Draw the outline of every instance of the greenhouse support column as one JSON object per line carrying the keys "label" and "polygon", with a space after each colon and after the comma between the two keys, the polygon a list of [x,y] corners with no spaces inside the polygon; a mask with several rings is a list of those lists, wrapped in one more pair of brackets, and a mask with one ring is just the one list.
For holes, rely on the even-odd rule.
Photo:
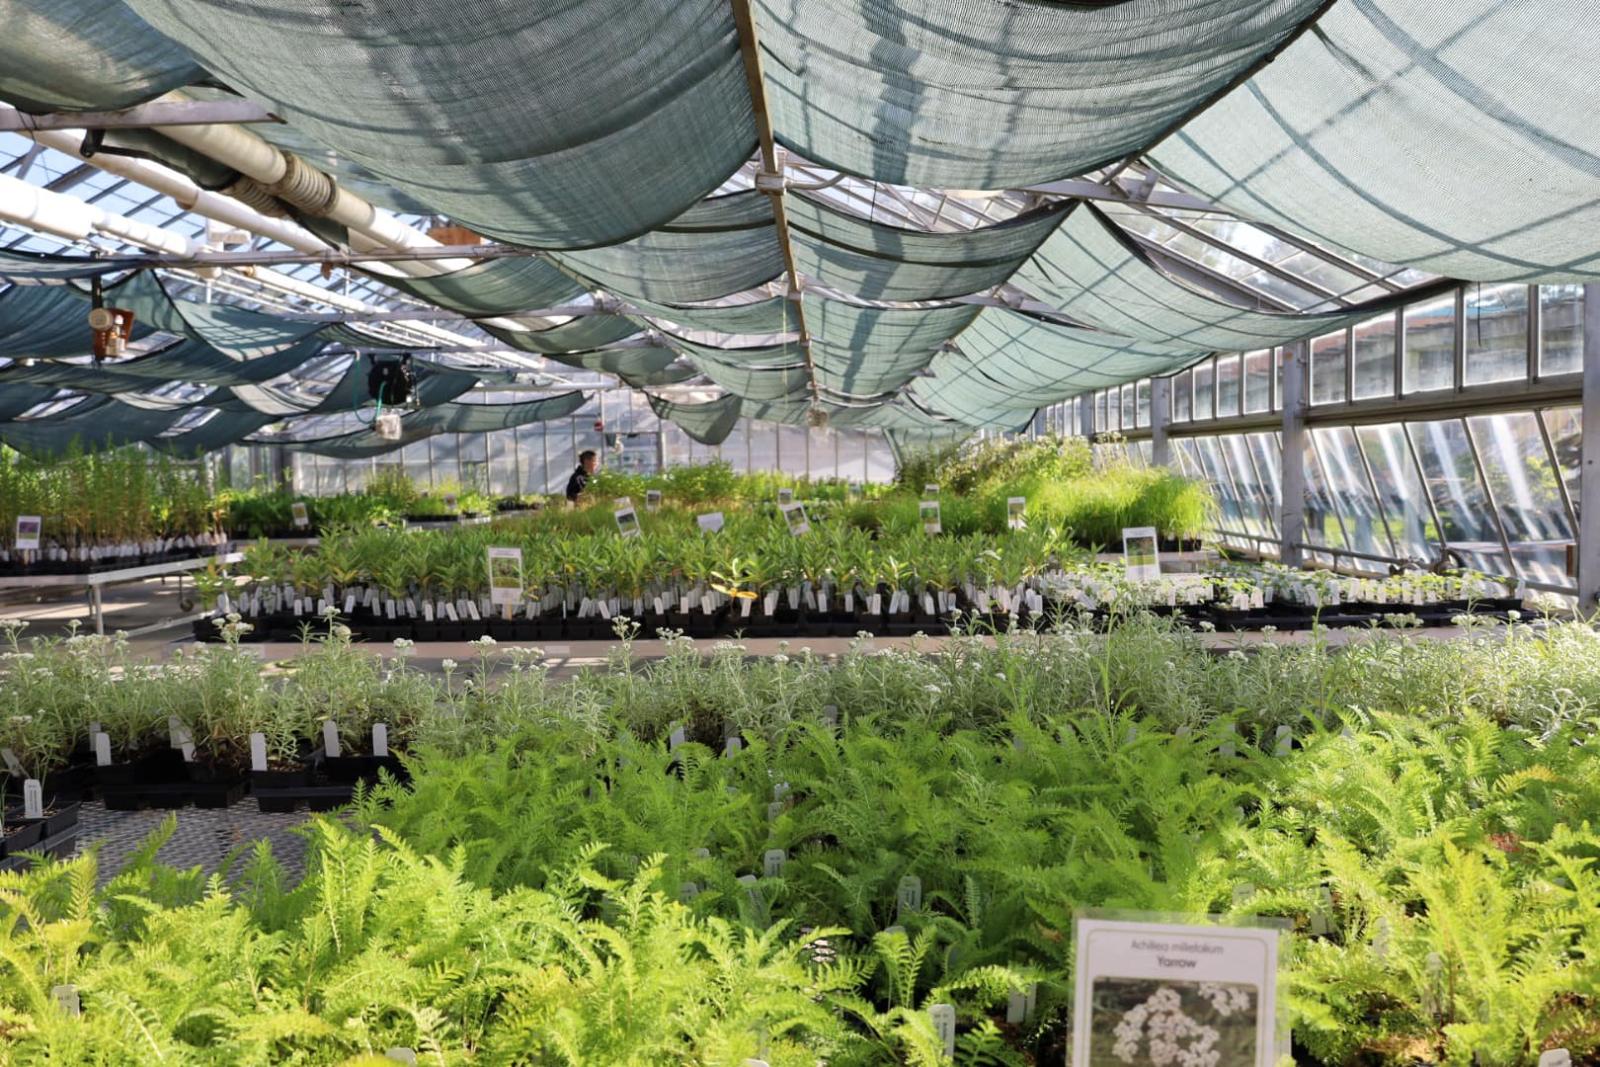
{"label": "greenhouse support column", "polygon": [[1083,394],[1080,398],[1078,434],[1088,439],[1092,440],[1094,433],[1094,406],[1092,394]]}
{"label": "greenhouse support column", "polygon": [[1307,368],[1308,344],[1303,341],[1283,348],[1284,362],[1282,381],[1282,456],[1279,505],[1280,561],[1287,566],[1299,567],[1304,560],[1299,545],[1305,541],[1305,470],[1304,463],[1307,438],[1304,416],[1308,381]]}
{"label": "greenhouse support column", "polygon": [[1154,377],[1151,381],[1150,404],[1151,462],[1154,467],[1166,467],[1170,465],[1170,447],[1168,437],[1168,427],[1170,416],[1170,378]]}
{"label": "greenhouse support column", "polygon": [[1584,286],[1583,323],[1582,447],[1578,503],[1578,608],[1585,613],[1594,611],[1600,590],[1600,506],[1586,506],[1592,501],[1600,501],[1600,284],[1590,283]]}

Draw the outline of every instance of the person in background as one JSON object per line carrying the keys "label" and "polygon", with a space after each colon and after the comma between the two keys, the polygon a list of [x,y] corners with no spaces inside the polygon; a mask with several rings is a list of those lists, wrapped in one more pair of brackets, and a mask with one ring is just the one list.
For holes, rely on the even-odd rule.
{"label": "person in background", "polygon": [[584,450],[579,457],[579,464],[570,478],[565,493],[568,502],[576,503],[581,495],[585,492],[588,480],[595,470],[597,465],[597,453],[593,450]]}

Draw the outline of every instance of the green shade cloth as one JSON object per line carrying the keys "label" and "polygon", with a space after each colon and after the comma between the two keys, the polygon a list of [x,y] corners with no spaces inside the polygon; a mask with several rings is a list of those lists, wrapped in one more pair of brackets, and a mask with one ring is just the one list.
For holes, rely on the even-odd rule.
{"label": "green shade cloth", "polygon": [[777,137],[807,159],[841,170],[894,183],[970,189],[1008,188],[1074,175],[1140,150],[1295,31],[1320,6],[1321,0],[1138,0],[1107,4],[1055,3],[1034,0],[755,0],[769,108]]}
{"label": "green shade cloth", "polygon": [[531,257],[507,257],[482,262],[445,275],[423,278],[397,278],[387,275],[371,275],[383,283],[427,302],[474,316],[491,316],[549,308],[572,302],[584,295],[584,288],[547,259]]}
{"label": "green shade cloth", "polygon": [[285,448],[338,458],[358,458],[386,453],[418,440],[444,433],[465,433],[488,432],[566,416],[582,407],[586,399],[585,394],[575,391],[535,400],[506,404],[445,404],[406,415],[402,421],[402,439],[397,441],[385,440],[369,429],[332,437],[282,442]]}
{"label": "green shade cloth", "polygon": [[164,410],[144,408],[105,397],[89,398],[59,414],[42,419],[0,421],[0,442],[28,455],[40,458],[60,456],[75,448],[90,451],[140,442],[160,434],[182,418],[187,409]]}
{"label": "green shade cloth", "polygon": [[1001,224],[959,233],[920,232],[873,222],[838,211],[802,194],[786,199],[786,211],[799,272],[843,294],[875,301],[923,301],[980,293],[1006,281],[1059,223],[1068,207],[1064,204],[1033,212]]}
{"label": "green shade cloth", "polygon": [[392,187],[481,233],[540,248],[595,246],[634,237],[672,218],[723,182],[752,154],[757,136],[731,7],[720,0],[559,0],[533,5],[510,0],[423,0],[353,7],[345,0],[133,0],[131,6],[152,25],[184,44],[215,75]]}
{"label": "green shade cloth", "polygon": [[1261,219],[1325,245],[1458,279],[1544,281],[1600,278],[1600,122],[1600,80],[1595,77],[1594,9],[1590,4],[1489,0],[1428,3],[1421,0],[1340,0],[1276,61],[1155,149],[1152,159],[1163,172],[1246,218]]}
{"label": "green shade cloth", "polygon": [[200,341],[183,340],[157,352],[120,362],[77,364],[42,362],[30,367],[11,366],[0,370],[0,384],[23,382],[46,384],[88,392],[113,393],[147,390],[173,381],[226,386],[261,383],[291,372],[320,355],[326,345],[315,336],[267,357],[238,361]]}
{"label": "green shade cloth", "polygon": [[712,381],[729,393],[745,399],[763,402],[807,397],[810,392],[810,375],[798,346],[783,345],[741,349],[718,349],[702,345],[680,342],[689,353],[692,362]]}
{"label": "green shade cloth", "polygon": [[925,367],[939,349],[977,317],[980,308],[969,305],[922,309],[886,309],[862,307],[840,301],[811,299],[805,303],[806,319],[812,342],[811,353],[819,387],[838,393],[861,397],[879,396],[901,387]]}
{"label": "green shade cloth", "polygon": [[1264,348],[1340,329],[1397,304],[1393,299],[1331,314],[1287,314],[1242,308],[1202,294],[1165,274],[1152,263],[1129,237],[1091,206],[1080,206],[1017,273],[1016,284],[1074,320],[1126,336],[1187,347],[1196,354],[1212,351],[1240,351]]}
{"label": "green shade cloth", "polygon": [[[71,280],[88,278],[130,269],[140,263],[139,259],[128,257],[96,257],[41,254],[19,250],[0,250],[0,281],[22,285],[43,284],[63,284]],[[0,9],[4,8],[5,0],[0,0]]]}
{"label": "green shade cloth", "polygon": [[55,396],[59,392],[55,387],[26,384],[14,384],[6,380],[0,380],[0,421],[11,420]]}
{"label": "green shade cloth", "polygon": [[751,289],[777,277],[785,267],[767,195],[752,191],[720,197],[698,203],[663,227],[616,246],[552,254],[551,259],[596,287],[626,298],[672,303],[706,301]]}
{"label": "green shade cloth", "polygon": [[633,296],[628,301],[646,316],[670,321],[682,329],[714,332],[732,335],[761,335],[791,332],[797,328],[797,316],[789,301],[782,297],[772,297],[753,302],[722,306],[683,307],[649,301]]}
{"label": "green shade cloth", "polygon": [[692,439],[702,444],[713,446],[721,444],[737,425],[741,416],[741,398],[731,393],[710,402],[692,404],[680,403],[653,396],[648,397],[652,410],[659,418],[669,421],[683,430]]}
{"label": "green shade cloth", "polygon": [[0,98],[28,112],[125,108],[149,100],[203,77],[204,72],[185,48],[152,28],[119,0],[0,0]]}
{"label": "green shade cloth", "polygon": [[[87,320],[89,304],[84,295],[67,286],[14,286],[0,293],[0,356],[11,358],[62,358],[89,354],[92,348],[92,331]],[[146,337],[153,331],[149,322],[136,320],[132,336],[135,341]]]}
{"label": "green shade cloth", "polygon": [[516,331],[484,326],[486,332],[510,346],[526,352],[553,356],[558,354],[591,350],[626,339],[639,333],[642,326],[629,318],[604,314],[593,314],[575,318],[566,323],[541,331]]}
{"label": "green shade cloth", "polygon": [[694,376],[694,368],[675,366],[679,354],[670,348],[650,346],[611,349],[582,353],[573,353],[550,357],[555,361],[572,366],[615,375],[627,384],[638,387],[672,384]]}
{"label": "green shade cloth", "polygon": [[173,456],[186,458],[199,456],[243,440],[276,420],[275,416],[256,413],[243,414],[219,411],[197,427],[180,433],[155,437],[145,441],[149,446]]}

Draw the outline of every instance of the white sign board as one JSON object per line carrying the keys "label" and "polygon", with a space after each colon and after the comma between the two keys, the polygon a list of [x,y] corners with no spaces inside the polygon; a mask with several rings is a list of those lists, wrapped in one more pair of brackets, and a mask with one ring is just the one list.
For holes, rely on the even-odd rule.
{"label": "white sign board", "polygon": [[723,513],[719,511],[697,515],[697,525],[702,532],[716,532],[722,530],[724,522]]}
{"label": "white sign board", "polygon": [[660,490],[653,489],[647,490],[646,497],[646,508],[648,512],[656,512],[661,504],[662,494]]}
{"label": "white sign board", "polygon": [[614,512],[614,516],[620,535],[625,538],[638,538],[641,534],[641,527],[634,506],[624,497],[623,502]]}
{"label": "white sign board", "polygon": [[309,527],[309,513],[307,504],[302,501],[295,501],[290,504],[293,527],[302,529]]}
{"label": "white sign board", "polygon": [[919,506],[919,514],[925,533],[929,535],[936,535],[942,532],[940,503],[935,500],[921,502]]}
{"label": "white sign board", "polygon": [[1123,543],[1127,578],[1133,581],[1150,581],[1160,577],[1157,531],[1152,527],[1123,528]]}
{"label": "white sign board", "polygon": [[793,489],[786,487],[778,489],[778,502],[780,507],[790,505],[793,501]]}
{"label": "white sign board", "polygon": [[1007,501],[1007,520],[1008,528],[1013,530],[1026,529],[1026,497],[1009,497]]}
{"label": "white sign board", "polygon": [[789,531],[796,536],[801,536],[809,533],[810,528],[803,504],[787,504],[780,507]]}
{"label": "white sign board", "polygon": [[1084,917],[1076,921],[1075,1006],[1071,1067],[1089,1067],[1093,1064],[1187,1062],[1184,1053],[1207,1055],[1207,1062],[1237,1067],[1270,1067],[1279,1061],[1276,990],[1280,931],[1267,927],[1199,926]]}
{"label": "white sign board", "polygon": [[852,501],[861,500],[864,496],[864,489],[862,483],[858,482],[851,482],[848,484],[847,495],[848,499]]}
{"label": "white sign board", "polygon": [[19,516],[16,521],[15,542],[15,548],[19,550],[39,550],[42,525],[41,516]]}
{"label": "white sign board", "polygon": [[521,601],[524,587],[522,550],[517,547],[499,547],[489,546],[487,550],[487,559],[491,605],[515,605]]}

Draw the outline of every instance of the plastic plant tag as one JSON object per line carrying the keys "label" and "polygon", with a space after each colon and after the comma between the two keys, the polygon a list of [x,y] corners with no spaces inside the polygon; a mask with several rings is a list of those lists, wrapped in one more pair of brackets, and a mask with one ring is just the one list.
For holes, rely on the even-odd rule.
{"label": "plastic plant tag", "polygon": [[0,748],[0,759],[4,764],[8,773],[15,777],[23,777],[25,773],[13,750],[9,748]]}
{"label": "plastic plant tag", "polygon": [[784,800],[790,795],[791,791],[790,784],[786,781],[780,781],[773,784],[773,796],[774,800]]}
{"label": "plastic plant tag", "polygon": [[700,894],[700,889],[697,883],[690,881],[681,883],[679,887],[678,898],[681,903],[688,903]]}
{"label": "plastic plant tag", "polygon": [[259,732],[249,734],[249,741],[251,768],[252,772],[264,772],[268,770],[266,742],[264,734]]}
{"label": "plastic plant tag", "polygon": [[59,1010],[68,1015],[75,1016],[81,1015],[81,999],[76,986],[71,984],[63,984],[51,987],[51,996]]}
{"label": "plastic plant tag", "polygon": [[387,724],[379,722],[374,724],[372,728],[372,756],[377,757],[389,757],[388,734]]}
{"label": "plastic plant tag", "polygon": [[692,850],[690,854],[691,858],[702,860],[709,860],[711,857],[710,849],[703,847]]}
{"label": "plastic plant tag", "polygon": [[1274,752],[1275,756],[1286,756],[1291,753],[1293,746],[1293,735],[1291,727],[1287,725],[1279,725],[1276,730],[1276,742]]}
{"label": "plastic plant tag", "polygon": [[1007,498],[1007,523],[1010,530],[1026,529],[1026,497],[1017,496]]}
{"label": "plastic plant tag", "polygon": [[785,504],[780,507],[787,527],[793,536],[802,536],[810,532],[810,527],[803,504]]}
{"label": "plastic plant tag", "polygon": [[787,859],[786,851],[782,849],[770,849],[765,852],[763,858],[763,876],[770,878],[780,877]]}
{"label": "plastic plant tag", "polygon": [[1076,920],[1076,936],[1073,1041],[1069,1063],[1074,1067],[1105,1063],[1186,1062],[1186,1054],[1209,1054],[1208,1062],[1237,1067],[1270,1067],[1280,1061],[1278,986],[1280,930],[1274,925],[1204,925],[1085,915]]}
{"label": "plastic plant tag", "polygon": [[686,740],[686,735],[684,727],[680,724],[674,723],[669,735],[669,752],[684,744]]}
{"label": "plastic plant tag", "polygon": [[697,525],[702,532],[716,532],[722,530],[724,523],[724,517],[721,511],[697,515]]}
{"label": "plastic plant tag", "polygon": [[1235,757],[1237,752],[1236,743],[1232,738],[1237,733],[1237,729],[1236,725],[1232,723],[1227,723],[1227,729],[1230,739],[1224,740],[1219,747],[1219,754],[1224,758],[1230,759]]}
{"label": "plastic plant tag", "polygon": [[1122,532],[1126,572],[1126,577],[1131,581],[1151,581],[1161,577],[1156,529],[1150,527],[1124,528]]}
{"label": "plastic plant tag", "polygon": [[777,499],[780,507],[787,506],[793,502],[793,492],[792,488],[784,487],[778,490]]}
{"label": "plastic plant tag", "polygon": [[97,766],[111,766],[110,736],[102,732],[94,736],[94,748]]}
{"label": "plastic plant tag", "polygon": [[1572,1067],[1572,1058],[1569,1050],[1562,1048],[1541,1052],[1537,1067]]}
{"label": "plastic plant tag", "polygon": [[830,731],[837,729],[839,713],[837,705],[829,704],[822,709],[821,717],[824,724]]}
{"label": "plastic plant tag", "polygon": [[1010,1024],[1022,1024],[1030,1021],[1036,1007],[1038,983],[1031,983],[1026,990],[1014,990],[1009,993],[1005,1021]]}
{"label": "plastic plant tag", "polygon": [[490,604],[495,605],[515,605],[522,599],[523,585],[523,558],[521,548],[489,546],[486,553],[490,592]]}
{"label": "plastic plant tag", "polygon": [[394,1047],[386,1050],[385,1058],[415,1067],[418,1063],[414,1050],[408,1047]]}
{"label": "plastic plant tag", "polygon": [[938,497],[940,490],[938,483],[925,483],[923,494],[925,500]]}
{"label": "plastic plant tag", "polygon": [[293,501],[290,506],[293,526],[298,529],[303,529],[309,527],[309,515],[307,503],[301,501]]}
{"label": "plastic plant tag", "polygon": [[457,494],[453,493],[444,493],[442,496],[442,502],[444,510],[447,514],[455,514],[459,511]]}
{"label": "plastic plant tag", "polygon": [[44,818],[42,786],[38,779],[25,779],[23,786],[23,806],[25,819],[35,820]]}
{"label": "plastic plant tag", "polygon": [[41,516],[31,515],[29,516],[17,516],[14,540],[14,548],[20,551],[35,551],[39,549],[42,526]]}
{"label": "plastic plant tag", "polygon": [[936,500],[925,500],[919,504],[919,515],[925,534],[936,535],[942,533],[941,512],[940,503]]}
{"label": "plastic plant tag", "polygon": [[725,739],[724,752],[724,756],[730,756],[742,750],[743,746],[742,738],[738,736],[731,736]]}
{"label": "plastic plant tag", "polygon": [[1309,915],[1309,932],[1314,936],[1325,936],[1331,933],[1333,905],[1331,893],[1327,886],[1319,887],[1317,908]]}
{"label": "plastic plant tag", "polygon": [[629,503],[614,510],[614,518],[620,535],[624,538],[636,538],[641,536],[641,528],[633,504]]}
{"label": "plastic plant tag", "polygon": [[854,501],[862,499],[864,495],[864,489],[862,483],[858,482],[849,482],[847,489],[847,496],[849,500]]}
{"label": "plastic plant tag", "polygon": [[897,919],[904,921],[907,914],[920,911],[922,904],[922,884],[920,878],[915,875],[906,875],[899,880],[897,891]]}
{"label": "plastic plant tag", "polygon": [[330,718],[323,721],[322,731],[325,756],[336,758],[341,756],[341,749],[339,733],[336,722]]}
{"label": "plastic plant tag", "polygon": [[769,822],[774,822],[782,815],[785,809],[785,804],[781,801],[772,801],[767,806],[767,817]]}
{"label": "plastic plant tag", "polygon": [[651,489],[646,491],[646,508],[648,512],[654,512],[658,510],[660,506],[662,498],[661,490]]}
{"label": "plastic plant tag", "polygon": [[956,1012],[953,1005],[945,1004],[936,1004],[929,1007],[928,1011],[936,1037],[942,1047],[942,1055],[945,1060],[954,1060],[956,1037]]}

